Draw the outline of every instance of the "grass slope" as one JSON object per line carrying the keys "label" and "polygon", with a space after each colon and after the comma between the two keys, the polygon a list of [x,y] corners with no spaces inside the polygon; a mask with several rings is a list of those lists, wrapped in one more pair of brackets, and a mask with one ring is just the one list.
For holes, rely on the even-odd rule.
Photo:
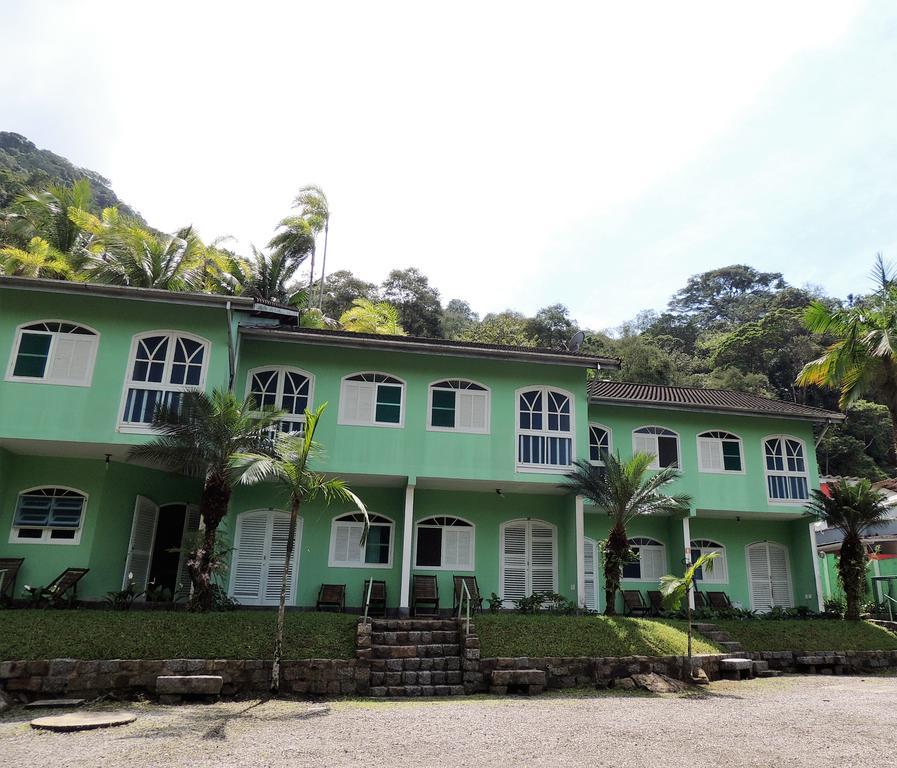
{"label": "grass slope", "polygon": [[[652,656],[671,655],[684,655],[687,651],[687,635],[685,622],[620,617],[588,616],[577,617],[562,616],[499,614],[485,614],[476,618],[476,630],[481,642],[482,657],[538,656],[592,656],[596,657],[642,655]],[[712,643],[696,636],[693,648],[695,654],[718,653],[719,649]]]}
{"label": "grass slope", "polygon": [[[89,610],[0,610],[0,660],[60,658],[98,659],[231,658],[257,659],[272,657],[275,612],[238,611],[203,614],[180,612],[146,611],[120,612]],[[354,657],[356,616],[341,614],[287,612],[286,616],[284,659]]]}
{"label": "grass slope", "polygon": [[747,621],[729,620],[713,620],[715,624],[728,633],[748,651],[775,651],[784,650],[807,651],[862,650],[897,650],[897,635],[867,622],[853,622],[833,620],[751,620]]}

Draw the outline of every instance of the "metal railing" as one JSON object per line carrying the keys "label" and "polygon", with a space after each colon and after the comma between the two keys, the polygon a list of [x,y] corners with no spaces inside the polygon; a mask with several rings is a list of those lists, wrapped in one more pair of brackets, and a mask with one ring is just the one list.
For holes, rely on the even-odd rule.
{"label": "metal railing", "polygon": [[373,579],[369,579],[367,585],[367,590],[364,603],[364,609],[363,620],[366,624],[369,620],[368,617],[373,583]]}
{"label": "metal railing", "polygon": [[882,593],[882,597],[887,601],[887,605],[889,614],[889,620],[893,622],[894,620],[894,615],[893,611],[892,604],[897,605],[897,600],[889,595],[883,594]]}
{"label": "metal railing", "polygon": [[470,631],[470,614],[472,598],[466,582],[462,580],[461,583],[462,589],[458,609],[458,619],[461,620],[462,610],[466,607],[465,636],[469,635]]}

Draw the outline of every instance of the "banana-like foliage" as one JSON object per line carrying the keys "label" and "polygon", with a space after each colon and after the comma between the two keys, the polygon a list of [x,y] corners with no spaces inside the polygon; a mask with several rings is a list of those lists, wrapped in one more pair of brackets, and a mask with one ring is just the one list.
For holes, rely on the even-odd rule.
{"label": "banana-like foliage", "polygon": [[43,190],[32,191],[18,197],[6,218],[5,227],[9,239],[15,239],[22,245],[38,237],[45,241],[58,252],[70,254],[82,243],[83,237],[82,229],[69,217],[69,210],[89,210],[92,200],[92,191],[88,179],[80,179],[70,186],[52,185]]}
{"label": "banana-like foliage", "polygon": [[396,307],[385,301],[375,302],[365,298],[358,298],[353,301],[353,306],[341,315],[339,322],[345,330],[362,333],[394,335],[404,336],[406,333],[400,322],[400,315]]}
{"label": "banana-like foliage", "polygon": [[0,247],[0,274],[15,276],[72,280],[78,279],[78,274],[74,271],[67,254],[56,249],[51,244],[39,237],[33,237],[24,249],[11,246]]}

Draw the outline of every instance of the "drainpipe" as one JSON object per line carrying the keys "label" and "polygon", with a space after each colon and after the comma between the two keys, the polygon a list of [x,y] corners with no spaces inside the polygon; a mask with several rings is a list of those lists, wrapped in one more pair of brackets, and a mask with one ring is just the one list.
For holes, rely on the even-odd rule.
{"label": "drainpipe", "polygon": [[232,314],[231,302],[227,301],[225,306],[226,318],[226,326],[228,342],[228,355],[229,369],[228,390],[233,393],[235,379],[237,355],[235,347],[234,337],[232,327],[233,323]]}
{"label": "drainpipe", "polygon": [[832,425],[833,422],[830,420],[825,421],[825,426],[818,439],[815,441],[814,448],[818,448],[819,445]]}

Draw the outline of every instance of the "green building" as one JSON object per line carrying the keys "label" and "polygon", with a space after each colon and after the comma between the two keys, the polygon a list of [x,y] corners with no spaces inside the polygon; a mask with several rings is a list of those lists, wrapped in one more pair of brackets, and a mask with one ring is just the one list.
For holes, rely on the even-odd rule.
{"label": "green building", "polygon": [[[639,518],[629,530],[640,560],[626,567],[623,587],[646,591],[665,573],[680,572],[687,553],[713,549],[722,555],[702,586],[726,592],[734,603],[764,611],[774,605],[818,605],[822,593],[815,547],[803,504],[818,479],[814,453],[813,423],[840,420],[839,414],[734,392],[602,381],[602,372],[618,367],[614,360],[566,352],[405,337],[374,336],[298,328],[294,311],[245,299],[0,276],[0,359],[7,368],[0,386],[0,557],[25,557],[17,586],[46,584],[65,567],[88,567],[78,596],[96,600],[128,579],[172,587],[187,582],[180,542],[198,526],[198,481],[128,461],[129,448],[149,439],[148,422],[157,403],[174,403],[185,389],[227,387],[287,411],[285,429],[301,428],[304,408],[329,403],[317,435],[327,451],[320,469],[344,477],[372,512],[373,525],[365,546],[359,546],[360,523],[349,508],[310,506],[303,511],[288,600],[298,606],[314,606],[321,583],[346,584],[348,607],[362,606],[362,583],[368,576],[386,581],[389,609],[406,611],[413,574],[437,574],[442,608],[452,608],[452,574],[476,574],[483,595],[496,592],[507,604],[534,591],[554,590],[594,610],[604,609],[598,542],[608,533],[607,517],[559,488],[563,474],[576,457],[598,461],[603,448],[627,457],[639,449],[656,455],[656,465],[680,467],[679,489],[694,498],[689,516]],[[232,559],[223,587],[243,605],[272,605],[279,594],[287,517],[278,488],[264,485],[236,490],[221,534]]]}

